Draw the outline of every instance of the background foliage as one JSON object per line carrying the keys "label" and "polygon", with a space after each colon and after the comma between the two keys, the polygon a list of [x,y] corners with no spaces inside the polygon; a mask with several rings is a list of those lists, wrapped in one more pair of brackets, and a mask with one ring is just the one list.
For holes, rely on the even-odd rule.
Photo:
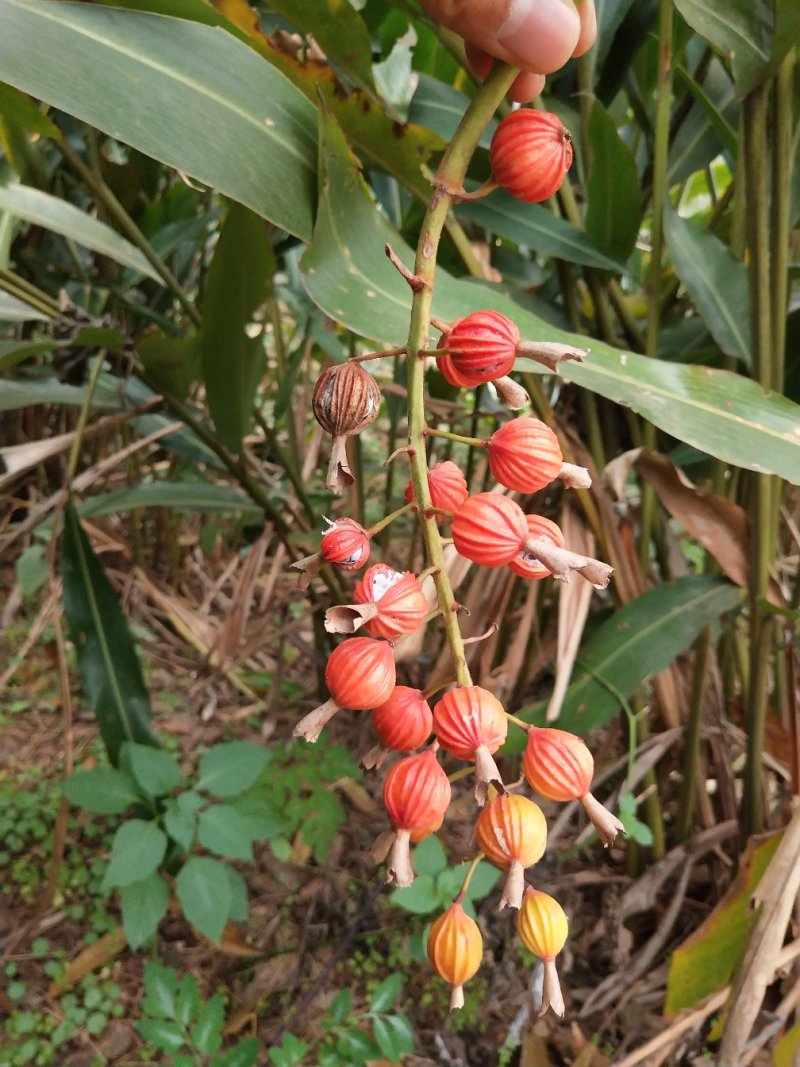
{"label": "background foliage", "polygon": [[[315,702],[329,642],[321,614],[346,583],[324,573],[306,597],[287,574],[290,562],[317,549],[322,514],[374,522],[399,505],[406,476],[401,460],[381,466],[405,437],[403,362],[374,364],[386,400],[380,421],[351,444],[357,486],[339,503],[322,489],[326,445],[310,414],[310,386],[325,366],[372,346],[406,342],[410,298],[383,253],[386,242],[410,265],[432,170],[475,89],[459,43],[410,2],[127,0],[120,5],[0,0],[0,457],[4,728],[13,740],[0,784],[18,806],[7,810],[5,907],[27,916],[5,932],[4,1064],[55,1063],[61,1046],[104,1062],[339,1063],[462,1055],[465,1047],[508,1063],[518,1047],[543,1062],[617,1063],[667,1025],[660,1015],[700,1006],[693,1027],[674,1029],[666,1062],[692,1062],[733,1028],[711,1020],[732,980],[737,1008],[759,1010],[757,1049],[781,1035],[774,1063],[789,1063],[797,1048],[791,968],[767,992],[747,980],[753,952],[771,976],[778,960],[745,905],[771,860],[799,778],[797,660],[800,421],[797,221],[800,216],[798,16],[794,0],[598,2],[599,44],[548,81],[543,103],[571,128],[577,159],[557,199],[525,206],[501,192],[452,212],[441,254],[433,313],[448,320],[481,306],[509,313],[527,338],[585,343],[591,356],[554,377],[518,361],[534,413],[557,429],[566,456],[592,469],[594,486],[567,499],[551,488],[525,503],[616,567],[606,596],[451,566],[471,636],[498,630],[469,651],[472,674],[524,718],[590,734],[605,794],[617,799],[631,838],[607,858],[560,818],[539,880],[566,893],[575,952],[565,981],[577,1027],[533,1027],[526,991],[531,963],[514,960],[481,878],[475,901],[494,950],[459,1021],[444,1025],[440,987],[430,993],[419,950],[426,917],[442,905],[460,875],[439,852],[419,855],[419,882],[383,901],[365,850],[384,822],[353,754],[371,743],[363,721],[338,723],[318,750],[286,743],[294,721]],[[432,424],[485,438],[505,415],[490,389],[467,396],[430,377]],[[407,681],[427,687],[450,676],[448,652],[433,626],[400,653]],[[379,536],[383,558],[402,568],[424,566],[414,523],[406,516]],[[444,441],[431,456],[458,460],[476,492],[487,484],[483,455]],[[790,882],[766,878],[762,915],[785,929]],[[456,817],[443,832],[453,865],[468,853],[467,821]],[[140,1021],[121,1035],[109,991],[119,981],[127,1015]],[[488,177],[488,133],[471,164],[470,185]],[[687,994],[680,975],[700,971],[718,977]],[[153,942],[165,965],[143,964],[138,948]],[[611,1009],[628,999],[641,1008],[635,1018]]]}

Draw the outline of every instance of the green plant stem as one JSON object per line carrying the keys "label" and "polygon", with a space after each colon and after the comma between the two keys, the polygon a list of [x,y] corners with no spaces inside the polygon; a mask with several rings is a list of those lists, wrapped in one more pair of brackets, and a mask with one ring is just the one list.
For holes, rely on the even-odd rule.
{"label": "green plant stem", "polygon": [[412,511],[416,505],[412,502],[410,502],[393,511],[371,526],[367,532],[371,538],[401,516]]}
{"label": "green plant stem", "polygon": [[50,296],[9,269],[0,267],[0,287],[6,292],[51,318],[56,318],[60,313],[58,303]]}
{"label": "green plant stem", "polygon": [[[412,307],[407,349],[408,431],[409,454],[415,503],[429,561],[438,571],[434,578],[438,601],[455,666],[458,683],[465,686],[471,683],[451,585],[446,571],[440,534],[433,513],[428,481],[425,442],[424,371],[425,347],[430,329],[430,318],[437,252],[442,232],[452,201],[443,188],[436,187],[423,220],[415,259]],[[455,188],[462,186],[469,161],[489,120],[514,80],[517,72],[509,66],[497,64],[476,93],[442,159],[437,177],[445,186]]]}
{"label": "green plant stem", "polygon": [[685,727],[682,783],[676,827],[678,841],[687,841],[691,835],[696,801],[704,703],[706,691],[706,679],[711,646],[711,626],[706,626],[695,643],[695,656],[688,716]]}
{"label": "green plant stem", "polygon": [[194,304],[184,292],[176,277],[157,254],[150,243],[103,179],[88,167],[66,139],[53,142],[62,153],[73,168],[86,183],[128,239],[138,247],[150,264],[159,275],[167,288],[173,293],[195,326],[201,325],[201,317]]}
{"label": "green plant stem", "polygon": [[478,865],[483,857],[483,853],[479,851],[471,862],[460,891],[454,901],[460,903],[465,897],[468,891],[469,886],[474,873]]}
{"label": "green plant stem", "polygon": [[[763,828],[762,754],[764,745],[769,688],[769,672],[772,631],[771,619],[760,608],[768,589],[770,564],[773,557],[775,524],[773,509],[777,503],[774,478],[756,473],[751,479],[750,508],[751,546],[749,604],[750,614],[750,667],[747,694],[747,751],[742,802],[742,823],[746,832],[755,833]],[[767,138],[769,110],[769,83],[763,83],[744,100],[743,110],[746,234],[750,259],[751,333],[753,376],[766,390],[772,386],[774,357],[772,322],[773,308],[769,189],[769,156]]]}
{"label": "green plant stem", "polygon": [[463,435],[448,431],[437,429],[433,429],[426,427],[424,433],[424,437],[436,437],[445,439],[475,448],[486,448],[486,441],[482,439]]}
{"label": "green plant stem", "polygon": [[[668,195],[668,160],[670,137],[670,120],[673,92],[672,57],[673,41],[673,0],[659,0],[659,66],[654,133],[652,198],[651,207],[651,256],[648,280],[648,313],[645,337],[645,354],[653,358],[658,357],[661,304],[660,290],[663,266],[664,241],[663,234],[663,214]],[[640,563],[643,575],[648,575],[650,561],[650,544],[657,517],[655,489],[643,481],[641,493],[640,548]],[[651,423],[644,423],[643,445],[651,449],[656,446],[656,430]]]}

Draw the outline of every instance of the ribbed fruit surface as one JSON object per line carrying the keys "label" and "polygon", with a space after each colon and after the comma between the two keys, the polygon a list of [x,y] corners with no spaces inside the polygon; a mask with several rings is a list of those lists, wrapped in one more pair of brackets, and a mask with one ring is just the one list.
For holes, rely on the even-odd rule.
{"label": "ribbed fruit surface", "polygon": [[[473,388],[472,380],[458,373],[450,356],[446,354],[436,357],[437,367],[445,379],[449,384],[459,388]],[[447,335],[442,335],[439,347],[446,347]]]}
{"label": "ribbed fruit surface", "polygon": [[388,699],[372,710],[372,718],[375,731],[382,745],[386,748],[397,751],[408,752],[420,747],[430,736],[433,726],[431,709],[421,690],[403,685],[396,685]]}
{"label": "ribbed fruit surface", "polygon": [[[548,576],[552,573],[540,562],[532,552],[524,548],[508,565],[512,571],[523,578],[538,580]],[[526,519],[530,538],[543,537],[558,547],[565,548],[564,534],[556,523],[546,517],[527,514]]]}
{"label": "ribbed fruit surface", "polygon": [[385,642],[366,637],[352,637],[336,647],[329,657],[325,669],[325,680],[332,698],[341,708],[360,709],[373,708],[388,699],[396,683],[395,665],[391,646]]}
{"label": "ribbed fruit surface", "polygon": [[489,440],[489,465],[494,478],[507,488],[526,493],[533,493],[547,485],[557,477],[563,462],[563,456],[555,433],[541,420],[528,416],[522,416],[510,420],[496,431]]}
{"label": "ribbed fruit surface", "polygon": [[[432,506],[454,512],[460,508],[468,496],[468,489],[466,479],[460,468],[453,462],[448,460],[435,464],[428,472],[428,482]],[[405,498],[407,502],[412,502],[414,497],[412,481],[408,481],[405,491]]]}
{"label": "ribbed fruit surface", "polygon": [[569,132],[556,114],[530,109],[519,109],[504,118],[495,129],[490,148],[490,159],[495,180],[518,200],[525,202],[540,202],[552,196],[558,189],[572,162],[573,150]]}
{"label": "ribbed fruit surface", "polygon": [[470,387],[507,375],[513,369],[517,346],[520,340],[519,330],[515,323],[505,315],[491,310],[480,310],[472,313],[457,321],[440,341],[440,346],[448,347],[450,364],[458,381]]}
{"label": "ribbed fruit surface", "polygon": [[452,522],[451,531],[456,549],[463,556],[479,564],[490,567],[507,565],[519,552],[529,532],[524,512],[513,500],[495,493],[480,493],[468,498],[463,504]]}
{"label": "ribbed fruit surface", "polygon": [[549,799],[562,802],[581,798],[589,792],[594,769],[593,758],[588,748],[581,738],[560,729],[531,727],[524,756],[524,772],[529,783],[536,792]]}
{"label": "ribbed fruit surface", "polygon": [[459,986],[472,978],[479,968],[483,953],[482,937],[476,922],[467,915],[459,902],[454,902],[432,925],[428,935],[427,948],[430,964],[439,976],[452,985]]}
{"label": "ribbed fruit surface", "polygon": [[438,828],[449,805],[451,797],[451,787],[448,777],[430,748],[422,753],[403,758],[390,769],[384,784],[383,800],[390,820],[397,829],[430,832],[433,827]]}
{"label": "ribbed fruit surface", "polygon": [[479,847],[494,864],[506,869],[515,859],[525,868],[539,861],[544,853],[547,840],[547,827],[545,817],[538,805],[526,797],[518,794],[502,794],[490,800],[483,809],[476,824],[476,838]]}
{"label": "ribbed fruit surface", "polygon": [[473,761],[478,746],[485,746],[492,754],[503,744],[507,735],[508,721],[502,704],[491,692],[478,686],[461,686],[447,692],[436,704],[433,711],[434,731],[443,750],[462,760]]}
{"label": "ribbed fruit surface", "polygon": [[316,381],[312,397],[312,407],[316,418],[323,429],[335,436],[349,436],[360,431],[372,423],[377,416],[381,401],[380,389],[374,378],[357,363],[349,361],[329,368]]}
{"label": "ribbed fruit surface", "polygon": [[517,929],[520,937],[528,949],[542,960],[552,960],[562,950],[568,935],[568,920],[560,904],[552,897],[547,894],[528,887],[525,892],[517,917]]}
{"label": "ribbed fruit surface", "polygon": [[354,570],[366,563],[369,557],[371,545],[365,530],[357,521],[351,518],[341,518],[334,521],[321,537],[320,550],[324,559],[342,570]]}
{"label": "ribbed fruit surface", "polygon": [[370,567],[356,586],[354,592],[354,601],[359,604],[374,603],[378,608],[378,615],[366,624],[367,631],[373,636],[392,640],[401,635],[413,632],[420,624],[428,613],[429,607],[421,586],[415,575],[410,572],[398,572],[381,562]]}

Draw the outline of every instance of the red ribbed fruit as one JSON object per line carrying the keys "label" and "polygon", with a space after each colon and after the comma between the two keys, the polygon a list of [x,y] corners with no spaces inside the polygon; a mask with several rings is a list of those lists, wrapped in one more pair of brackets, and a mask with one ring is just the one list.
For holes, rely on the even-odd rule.
{"label": "red ribbed fruit", "polygon": [[535,791],[548,799],[563,802],[583,797],[590,789],[594,768],[593,757],[583,740],[575,735],[560,729],[530,727],[524,758],[524,769],[527,780]]}
{"label": "red ribbed fruit", "polygon": [[[517,556],[509,562],[508,566],[515,573],[523,578],[538,580],[548,576],[552,573],[545,567],[533,553],[523,548]],[[565,548],[565,543],[563,533],[558,525],[545,517],[527,514],[526,519],[530,538],[545,538],[558,548]]]}
{"label": "red ribbed fruit", "polygon": [[431,709],[421,690],[397,684],[387,700],[372,710],[373,725],[381,743],[385,748],[403,752],[413,751],[427,741],[432,731],[433,726]]}
{"label": "red ribbed fruit", "polygon": [[[448,460],[436,464],[428,470],[428,484],[433,507],[448,511],[455,512],[459,509],[468,496],[468,488],[464,474],[454,462]],[[413,483],[409,481],[405,490],[405,498],[408,503],[414,500]]]}
{"label": "red ribbed fruit", "polygon": [[454,371],[456,380],[451,383],[472,387],[506,375],[512,370],[520,337],[519,331],[515,323],[505,315],[491,310],[481,310],[473,313],[457,321],[440,341],[439,346],[448,348],[449,364],[448,370]]}
{"label": "red ribbed fruit", "polygon": [[384,784],[383,798],[390,820],[397,830],[430,832],[431,827],[440,825],[451,799],[451,786],[446,773],[439,763],[433,750],[429,748],[422,753],[402,758],[390,769]]}
{"label": "red ribbed fruit", "polygon": [[502,780],[492,756],[503,743],[507,737],[508,722],[503,705],[491,692],[478,686],[461,686],[445,693],[435,706],[433,714],[435,734],[443,750],[456,757],[476,764],[476,780],[475,795],[479,805],[486,802],[488,784]]}
{"label": "red ribbed fruit", "polygon": [[373,708],[388,699],[396,683],[395,667],[391,644],[366,637],[354,637],[342,642],[331,654],[325,667],[325,680],[332,698],[340,708],[365,709]]}
{"label": "red ribbed fruit", "polygon": [[530,416],[522,416],[511,420],[497,430],[488,441],[490,469],[494,477],[507,488],[526,493],[533,493],[547,485],[558,476],[563,462],[563,456],[555,433],[542,421]]}
{"label": "red ribbed fruit", "polygon": [[371,544],[365,529],[354,519],[345,517],[335,520],[323,534],[320,546],[322,557],[342,570],[348,571],[357,569],[366,563],[370,554]]}
{"label": "red ribbed fruit", "polygon": [[354,601],[359,604],[375,603],[377,610],[376,616],[366,623],[366,629],[374,636],[392,640],[401,635],[410,633],[418,627],[428,613],[428,604],[419,581],[412,572],[398,572],[381,562],[370,567],[356,586],[354,592]]}
{"label": "red ribbed fruit", "polygon": [[571,135],[557,115],[527,108],[512,112],[499,123],[494,133],[490,148],[490,158],[494,179],[517,199],[529,203],[542,201],[553,195],[558,189],[572,162],[573,154]]}
{"label": "red ribbed fruit", "polygon": [[524,512],[512,499],[495,493],[480,493],[468,498],[463,504],[452,522],[451,531],[456,549],[463,556],[481,565],[492,567],[507,565],[518,554],[528,535],[528,528]]}

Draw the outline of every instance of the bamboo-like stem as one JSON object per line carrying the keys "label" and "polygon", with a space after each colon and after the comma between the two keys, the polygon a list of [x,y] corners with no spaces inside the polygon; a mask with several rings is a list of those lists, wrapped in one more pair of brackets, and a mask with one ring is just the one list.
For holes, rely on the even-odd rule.
{"label": "bamboo-like stem", "polygon": [[[440,535],[433,513],[428,481],[425,446],[424,367],[425,347],[430,328],[431,305],[438,246],[452,200],[441,188],[436,188],[422,223],[415,261],[414,275],[419,284],[414,284],[410,325],[407,346],[408,433],[409,453],[414,496],[429,562],[439,570],[434,579],[448,642],[452,651],[458,684],[471,685],[461,632],[455,611],[453,591],[446,571]],[[497,64],[476,93],[443,157],[437,176],[438,181],[452,188],[462,185],[468,164],[485,127],[517,75],[510,66]]]}
{"label": "bamboo-like stem", "polygon": [[200,326],[202,319],[194,304],[185,293],[176,277],[157,254],[150,243],[103,179],[88,167],[66,139],[66,137],[54,142],[72,167],[86,183],[96,197],[103,205],[124,234],[142,253],[161,278],[165,285],[177,299],[195,326]]}
{"label": "bamboo-like stem", "polygon": [[47,294],[8,268],[0,268],[0,288],[50,318],[56,318],[60,313],[58,302]]}
{"label": "bamboo-like stem", "polygon": [[695,643],[695,657],[688,717],[685,725],[682,785],[676,827],[678,841],[687,841],[691,834],[696,801],[704,702],[706,691],[705,685],[711,645],[711,627],[706,626]]}
{"label": "bamboo-like stem", "polygon": [[[760,603],[768,590],[770,564],[773,558],[775,521],[773,514],[777,496],[775,480],[767,475],[756,474],[751,479],[750,507],[751,547],[749,600],[750,624],[750,667],[747,694],[747,750],[742,803],[742,823],[746,833],[755,833],[763,829],[762,761],[770,680],[769,671],[773,628]],[[774,353],[773,344],[772,241],[770,231],[768,124],[770,82],[756,88],[743,102],[743,119],[746,228],[749,262],[752,362],[753,376],[766,389],[772,388]]]}
{"label": "bamboo-like stem", "polygon": [[[673,0],[659,0],[659,66],[654,133],[652,199],[651,208],[651,256],[648,283],[648,313],[645,337],[645,353],[652,358],[657,358],[661,310],[660,289],[663,265],[664,242],[663,233],[663,214],[668,195],[668,158],[670,138],[670,120],[673,91],[672,60],[673,34]],[[641,492],[640,547],[640,563],[643,575],[647,576],[649,568],[650,543],[657,516],[655,490],[649,483],[643,482]],[[649,422],[644,424],[643,447],[654,448],[656,443],[655,427]]]}

